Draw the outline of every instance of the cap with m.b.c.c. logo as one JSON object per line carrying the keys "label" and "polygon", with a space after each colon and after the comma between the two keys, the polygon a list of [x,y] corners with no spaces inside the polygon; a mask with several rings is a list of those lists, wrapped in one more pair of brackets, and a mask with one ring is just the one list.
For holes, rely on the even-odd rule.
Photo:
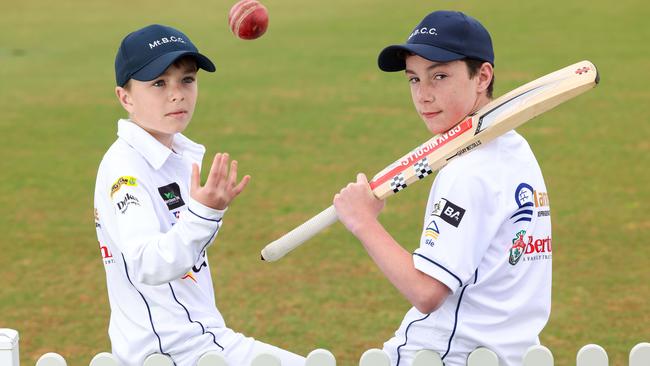
{"label": "cap with m.b.c.c. logo", "polygon": [[384,71],[400,71],[405,69],[404,52],[409,52],[434,62],[446,62],[468,58],[484,61],[494,65],[494,54],[490,35],[483,25],[475,19],[460,12],[454,11],[436,11],[427,15],[414,29],[409,35],[405,44],[389,46],[382,50],[378,58],[379,68]]}
{"label": "cap with m.b.c.c. logo", "polygon": [[122,41],[115,59],[115,66],[116,82],[118,86],[123,86],[131,79],[142,81],[149,81],[163,74],[168,67],[179,58],[189,55],[195,59],[198,67],[210,72],[215,71],[215,66],[206,56],[202,55],[186,35],[174,28],[162,25],[154,24],[135,31],[127,35]]}

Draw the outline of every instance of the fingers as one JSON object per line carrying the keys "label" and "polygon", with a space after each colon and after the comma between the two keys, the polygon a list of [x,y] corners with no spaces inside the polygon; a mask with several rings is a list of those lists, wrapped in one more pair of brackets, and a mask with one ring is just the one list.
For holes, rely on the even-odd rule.
{"label": "fingers", "polygon": [[237,170],[238,162],[234,159],[230,164],[230,169],[228,177],[228,187],[233,187],[236,185],[237,179]]}
{"label": "fingers", "polygon": [[233,198],[241,193],[247,185],[251,178],[249,175],[244,176],[244,178],[237,185],[238,169],[238,164],[237,160],[233,160],[230,164],[230,170],[228,176],[228,183],[227,187],[232,189],[232,193],[234,194]]}
{"label": "fingers", "polygon": [[214,157],[206,181],[205,185],[207,186],[213,184],[211,183],[217,179],[218,179],[218,171],[221,159],[221,153],[217,153]]}
{"label": "fingers", "polygon": [[358,173],[357,176],[356,182],[352,182],[348,183],[345,187],[341,189],[339,193],[335,195],[334,200],[340,200],[340,197],[346,197],[346,198],[365,194],[369,197],[376,199],[375,195],[373,193],[366,176],[362,173]]}
{"label": "fingers", "polygon": [[200,202],[207,206],[218,209],[223,209],[229,205],[233,199],[241,193],[250,181],[251,177],[247,175],[238,184],[238,162],[235,160],[230,161],[229,153],[217,153],[214,157],[205,185],[201,186],[199,178],[194,182],[196,173],[193,168],[191,187],[196,192],[196,196],[204,199]]}
{"label": "fingers", "polygon": [[193,163],[192,166],[192,170],[190,186],[190,193],[196,192],[200,187],[200,178],[199,167],[197,163]]}
{"label": "fingers", "polygon": [[228,153],[225,153],[221,154],[221,160],[218,167],[219,177],[222,178],[227,178],[228,170],[229,155]]}
{"label": "fingers", "polygon": [[242,192],[249,182],[251,178],[250,175],[247,175],[243,177],[241,182],[236,186],[233,188],[233,192],[236,197],[238,195]]}
{"label": "fingers", "polygon": [[228,169],[229,153],[217,153],[214,158],[212,164],[208,177],[206,181],[206,185],[214,186],[215,185],[219,185],[221,181],[228,176]]}

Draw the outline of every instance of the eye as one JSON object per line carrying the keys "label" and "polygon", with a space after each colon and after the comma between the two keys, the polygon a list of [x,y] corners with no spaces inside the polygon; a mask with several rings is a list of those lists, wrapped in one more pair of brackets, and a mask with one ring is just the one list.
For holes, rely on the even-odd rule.
{"label": "eye", "polygon": [[434,80],[442,80],[448,77],[447,76],[446,74],[435,74],[433,77]]}
{"label": "eye", "polygon": [[157,80],[152,84],[155,87],[163,87],[165,85],[165,81],[161,79]]}
{"label": "eye", "polygon": [[421,80],[418,77],[412,76],[408,78],[409,85],[410,84],[415,84],[419,82]]}
{"label": "eye", "polygon": [[190,84],[196,81],[196,78],[192,76],[188,76],[188,77],[183,78],[183,83]]}

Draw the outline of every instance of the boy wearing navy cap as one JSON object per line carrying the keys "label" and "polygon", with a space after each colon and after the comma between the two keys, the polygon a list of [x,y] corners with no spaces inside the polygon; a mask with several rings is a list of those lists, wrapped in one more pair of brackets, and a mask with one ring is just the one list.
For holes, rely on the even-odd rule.
{"label": "boy wearing navy cap", "polygon": [[213,287],[206,252],[223,224],[223,217],[232,200],[243,191],[250,179],[248,175],[237,182],[237,160],[229,161],[228,153],[217,153],[212,162],[205,185],[201,186],[199,172],[205,148],[181,134],[190,122],[198,95],[197,72],[199,68],[209,72],[215,71],[215,66],[207,57],[201,54],[186,35],[173,28],[160,25],[150,25],[127,35],[122,42],[115,58],[116,95],[130,118],[118,120],[118,138],[108,150],[99,166],[95,190],[95,224],[106,273],[111,313],[109,329],[113,355],[124,365],[142,365],[148,354],[159,353],[169,356],[177,366],[194,366],[203,352],[214,351],[221,353],[230,365],[248,365],[258,353],[270,353],[281,359],[283,365],[302,366],[305,362],[303,357],[242,335],[227,328],[223,318],[216,307]]}
{"label": "boy wearing navy cap", "polygon": [[[549,200],[540,168],[527,142],[514,130],[453,160],[438,173],[431,189],[422,225],[419,247],[412,254],[405,250],[376,219],[385,203],[373,197],[366,177],[362,174],[333,198],[339,219],[358,239],[383,273],[413,306],[392,338],[384,344],[384,350],[391,356],[392,365],[409,366],[419,349],[438,351],[446,366],[466,366],[468,354],[478,347],[488,347],[497,353],[501,366],[521,365],[523,356],[529,347],[539,343],[538,336],[549,318],[551,299],[551,229]],[[436,11],[426,16],[409,34],[406,43],[387,47],[379,54],[378,67],[385,71],[405,71],[415,109],[432,135],[445,132],[489,102],[492,94],[494,58],[490,34],[478,21],[460,12]]]}

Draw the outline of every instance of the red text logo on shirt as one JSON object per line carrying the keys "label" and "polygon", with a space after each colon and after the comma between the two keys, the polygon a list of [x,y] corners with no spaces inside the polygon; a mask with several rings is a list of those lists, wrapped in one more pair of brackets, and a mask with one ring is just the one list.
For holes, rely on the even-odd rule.
{"label": "red text logo on shirt", "polygon": [[526,232],[524,229],[515,234],[515,237],[512,241],[512,245],[509,251],[509,264],[515,266],[523,256],[523,262],[532,261],[551,259],[552,257],[552,240],[550,236],[542,239],[536,239],[531,235],[525,236]]}
{"label": "red text logo on shirt", "polygon": [[100,251],[104,264],[110,264],[115,263],[115,261],[113,257],[113,255],[108,247],[100,242],[99,244],[100,246]]}

